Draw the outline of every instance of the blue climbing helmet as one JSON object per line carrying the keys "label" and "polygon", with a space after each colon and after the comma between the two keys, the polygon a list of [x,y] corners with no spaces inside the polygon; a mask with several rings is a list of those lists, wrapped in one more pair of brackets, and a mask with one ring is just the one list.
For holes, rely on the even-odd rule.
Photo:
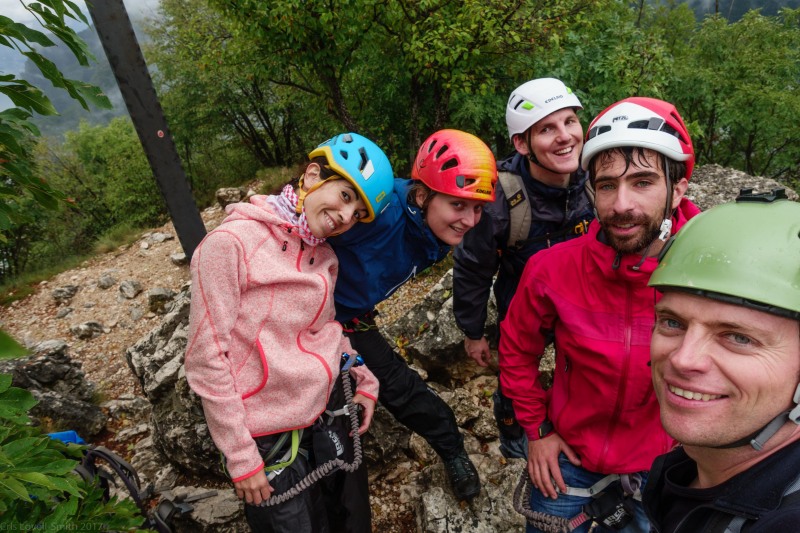
{"label": "blue climbing helmet", "polygon": [[[371,222],[388,206],[393,188],[393,171],[389,160],[385,154],[376,144],[365,137],[355,133],[343,133],[335,136],[321,144],[307,156],[311,159],[322,156],[326,159],[328,168],[336,174],[349,181],[356,189],[365,202],[369,215],[359,222]],[[312,187],[308,192],[309,193],[316,187]]]}

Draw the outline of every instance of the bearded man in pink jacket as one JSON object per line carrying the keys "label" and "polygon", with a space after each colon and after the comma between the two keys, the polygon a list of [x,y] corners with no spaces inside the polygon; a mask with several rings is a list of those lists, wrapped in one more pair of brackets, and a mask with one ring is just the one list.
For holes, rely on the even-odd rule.
{"label": "bearded man in pink jacket", "polygon": [[[650,380],[649,347],[657,293],[646,285],[666,239],[700,210],[684,197],[694,165],[694,151],[684,123],[672,104],[651,98],[633,97],[613,104],[592,121],[586,137],[581,163],[589,174],[595,197],[596,218],[586,235],[541,251],[528,262],[501,329],[499,356],[501,387],[512,400],[515,413],[529,440],[527,470],[534,488],[530,496],[530,510],[584,533],[595,520],[598,531],[648,532],[649,528],[638,491],[655,457],[668,451],[674,443],[661,426],[658,406]],[[546,391],[539,382],[539,359],[550,340],[555,342],[556,361],[552,388]],[[603,492],[610,505],[603,511],[585,505],[599,502],[597,492]],[[546,523],[529,518],[528,533],[541,532]]]}

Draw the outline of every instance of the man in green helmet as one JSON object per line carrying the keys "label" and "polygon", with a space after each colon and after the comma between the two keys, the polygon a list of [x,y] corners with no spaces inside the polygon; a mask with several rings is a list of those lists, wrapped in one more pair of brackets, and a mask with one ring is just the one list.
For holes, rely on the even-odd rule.
{"label": "man in green helmet", "polygon": [[684,533],[727,532],[770,533],[800,530],[800,355],[800,204],[788,200],[782,188],[765,195],[743,190],[736,202],[715,207],[688,222],[668,247],[648,284],[664,294],[656,306],[656,320],[651,343],[652,374],[663,426],[682,446],[655,459],[643,498],[653,530],[658,533]]}

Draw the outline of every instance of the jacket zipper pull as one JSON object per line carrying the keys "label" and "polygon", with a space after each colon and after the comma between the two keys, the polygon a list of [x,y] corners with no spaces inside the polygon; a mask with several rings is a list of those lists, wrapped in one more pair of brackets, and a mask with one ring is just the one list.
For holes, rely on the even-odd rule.
{"label": "jacket zipper pull", "polygon": [[282,251],[286,251],[288,243],[288,241],[284,241],[282,247]]}

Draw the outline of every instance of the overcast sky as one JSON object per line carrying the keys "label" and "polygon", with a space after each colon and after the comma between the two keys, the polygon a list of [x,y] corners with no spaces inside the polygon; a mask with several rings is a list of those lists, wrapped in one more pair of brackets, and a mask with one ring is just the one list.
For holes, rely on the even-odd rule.
{"label": "overcast sky", "polygon": [[[152,17],[156,16],[159,0],[123,0],[129,15],[132,18]],[[14,21],[24,23],[33,22],[31,15],[21,4],[20,0],[0,0],[0,14],[10,18]],[[86,9],[84,0],[74,0],[75,3],[81,7],[88,19],[90,18]],[[79,31],[85,27],[81,24],[79,28],[73,28]],[[31,0],[24,0],[26,4],[31,3]]]}

